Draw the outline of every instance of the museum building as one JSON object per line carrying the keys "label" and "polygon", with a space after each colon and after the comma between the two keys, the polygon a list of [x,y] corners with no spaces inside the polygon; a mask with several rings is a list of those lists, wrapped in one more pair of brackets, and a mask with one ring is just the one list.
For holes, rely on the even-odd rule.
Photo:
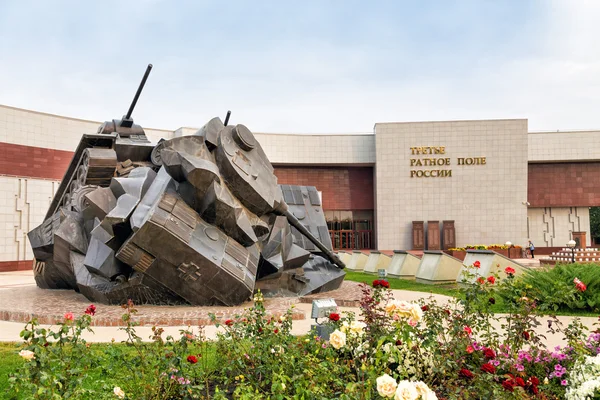
{"label": "museum building", "polygon": [[[254,133],[274,167],[279,183],[315,186],[320,193],[333,244],[336,249],[357,250],[364,249],[401,250],[444,249],[472,244],[502,244],[508,241],[524,246],[531,240],[540,254],[562,247],[572,238],[591,244],[589,207],[600,206],[600,131],[529,132],[526,119],[376,123],[372,134],[346,134],[314,135]],[[95,133],[102,122],[77,119],[0,105],[0,271],[31,269],[33,257],[26,234],[41,223],[83,133]],[[184,127],[174,130],[145,128],[146,134],[151,141],[193,134],[198,129]]]}

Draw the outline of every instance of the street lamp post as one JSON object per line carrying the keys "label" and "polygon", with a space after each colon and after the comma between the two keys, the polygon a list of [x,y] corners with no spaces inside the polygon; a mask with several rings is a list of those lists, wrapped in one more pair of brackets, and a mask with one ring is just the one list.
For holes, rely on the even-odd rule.
{"label": "street lamp post", "polygon": [[567,246],[571,248],[572,256],[572,263],[574,263],[575,262],[574,257],[574,249],[576,245],[576,242],[574,240],[570,240],[567,244]]}

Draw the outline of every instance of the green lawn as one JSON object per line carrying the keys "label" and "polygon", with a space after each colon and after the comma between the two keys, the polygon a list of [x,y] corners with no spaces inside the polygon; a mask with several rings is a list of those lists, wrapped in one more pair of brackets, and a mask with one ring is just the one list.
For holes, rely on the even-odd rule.
{"label": "green lawn", "polygon": [[[396,278],[386,277],[386,279],[390,284],[390,289],[404,290],[438,294],[454,297],[461,298],[462,296],[457,284],[445,284],[433,285],[418,283],[413,280],[409,280]],[[377,275],[360,272],[346,270],[346,280],[358,282],[363,282],[369,285],[376,279],[378,279]],[[578,310],[559,310],[554,314],[564,316],[598,317],[598,313]],[[506,313],[507,311],[503,299],[498,296],[495,304],[491,309],[496,313]]]}
{"label": "green lawn", "polygon": [[[457,297],[460,293],[456,284],[447,284],[433,285],[418,283],[413,280],[409,280],[387,277],[386,279],[390,284],[390,289],[395,289],[431,293],[439,294],[453,297]],[[369,285],[375,280],[379,278],[376,275],[359,272],[346,270],[346,280],[358,282],[363,282]]]}
{"label": "green lawn", "polygon": [[[93,359],[98,361],[86,374],[83,384],[84,387],[98,392],[105,392],[107,387],[112,388],[115,386],[125,387],[131,379],[131,373],[124,364],[120,367],[109,367],[108,356],[107,352],[112,352],[124,358],[137,358],[137,352],[134,348],[120,343],[92,343],[89,350],[94,355]],[[9,385],[9,375],[17,372],[18,367],[25,362],[18,354],[22,347],[14,343],[4,343],[0,342],[0,399],[11,399]],[[197,368],[203,368],[213,372],[217,368],[215,352],[216,350],[214,345],[208,343],[208,347],[190,346],[189,351],[190,354],[203,354],[203,360],[197,364]],[[144,345],[151,346],[150,342]]]}
{"label": "green lawn", "polygon": [[19,365],[23,362],[21,358],[17,354],[18,352],[15,343],[0,343],[0,395],[8,392],[8,382],[9,374],[14,373]]}

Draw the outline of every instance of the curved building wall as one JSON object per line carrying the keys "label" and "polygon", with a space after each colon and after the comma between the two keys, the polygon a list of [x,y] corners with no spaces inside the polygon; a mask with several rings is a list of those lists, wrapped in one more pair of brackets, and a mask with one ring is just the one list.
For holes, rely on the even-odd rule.
{"label": "curved building wall", "polygon": [[[530,237],[539,246],[560,247],[574,229],[589,231],[589,206],[600,206],[600,194],[597,183],[600,179],[600,131],[544,132],[527,133],[526,119],[498,121],[464,121],[376,124],[375,134],[301,135],[256,133],[256,137],[273,163],[281,183],[312,184],[323,193],[325,209],[336,213],[352,210],[363,212],[373,210],[376,222],[374,229],[379,240],[378,248],[385,250],[412,248],[410,224],[413,220],[454,219],[456,224],[458,245],[474,242],[483,243],[511,241],[518,244]],[[28,265],[31,255],[26,237],[26,232],[40,223],[59,182],[83,133],[95,133],[101,122],[65,117],[0,105],[0,270]],[[447,153],[456,165],[456,158],[486,156],[487,164],[472,167],[452,165],[452,178],[410,178],[411,157],[410,146],[447,146]],[[197,128],[183,127],[175,130],[144,128],[151,142],[193,133]]]}

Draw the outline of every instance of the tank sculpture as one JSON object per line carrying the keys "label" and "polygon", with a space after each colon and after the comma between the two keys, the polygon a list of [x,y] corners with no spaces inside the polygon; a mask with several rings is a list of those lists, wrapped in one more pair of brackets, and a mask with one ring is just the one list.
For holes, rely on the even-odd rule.
{"label": "tank sculpture", "polygon": [[223,123],[218,117],[211,120],[193,135],[162,140],[156,145],[150,143],[141,126],[133,124],[132,113],[152,66],[149,65],[127,114],[120,120],[107,121],[99,127],[97,134],[84,134],[42,224],[28,234],[35,258],[34,274],[37,286],[47,289],[74,289],[93,301],[111,304],[121,304],[129,299],[144,304],[236,305],[248,300],[256,289],[273,296],[304,295],[338,288],[344,279],[343,264],[333,252],[318,193],[314,187],[279,185],[271,164],[251,131],[243,125],[228,125],[230,112]]}

